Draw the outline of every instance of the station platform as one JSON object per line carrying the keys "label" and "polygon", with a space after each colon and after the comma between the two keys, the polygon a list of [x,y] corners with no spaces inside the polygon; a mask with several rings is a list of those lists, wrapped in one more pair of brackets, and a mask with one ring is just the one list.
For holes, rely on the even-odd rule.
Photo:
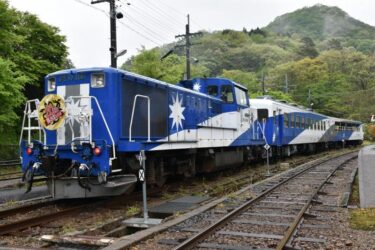
{"label": "station platform", "polygon": [[358,159],[359,169],[358,173],[359,177],[360,204],[361,208],[375,208],[375,145],[369,145],[360,150]]}

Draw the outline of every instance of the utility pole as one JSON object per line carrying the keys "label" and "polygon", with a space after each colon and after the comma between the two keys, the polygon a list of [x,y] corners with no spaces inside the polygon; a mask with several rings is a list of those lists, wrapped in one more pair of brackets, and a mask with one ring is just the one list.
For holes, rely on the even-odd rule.
{"label": "utility pole", "polygon": [[190,37],[203,34],[201,32],[191,33],[190,32],[190,18],[188,13],[187,18],[187,23],[185,27],[185,34],[177,35],[176,34],[175,38],[179,38],[181,37],[185,38],[185,45],[186,63],[186,80],[189,80],[190,78],[191,73],[190,62],[190,48],[191,46]]}
{"label": "utility pole", "polygon": [[262,83],[262,95],[264,96],[266,92],[265,91],[265,79],[264,72],[262,69],[261,85]]}
{"label": "utility pole", "polygon": [[116,11],[115,0],[95,0],[97,1],[92,1],[91,4],[96,4],[106,2],[108,2],[110,6],[110,45],[111,63],[111,67],[116,68],[117,68],[117,56],[116,58],[117,52],[117,42],[116,23]]}

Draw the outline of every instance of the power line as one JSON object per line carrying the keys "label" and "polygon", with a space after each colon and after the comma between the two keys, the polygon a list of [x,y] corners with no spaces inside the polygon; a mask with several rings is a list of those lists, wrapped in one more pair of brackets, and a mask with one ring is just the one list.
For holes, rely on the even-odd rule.
{"label": "power line", "polygon": [[144,3],[146,2],[150,5],[147,6],[153,6],[154,10],[160,13],[166,17],[171,19],[173,21],[180,23],[182,25],[184,25],[184,22],[183,21],[179,21],[175,16],[169,15],[171,14],[167,12],[160,8],[151,1],[149,0],[139,0]]}
{"label": "power line", "polygon": [[[131,11],[126,11],[122,11],[125,13],[124,17],[131,19],[130,21],[134,22],[141,26],[145,29],[159,37],[161,37],[165,39],[167,37],[173,37],[173,33],[171,32],[170,27],[168,27],[162,23],[157,19],[154,19],[154,21],[150,21],[149,15],[144,15],[144,11],[140,11],[136,9],[139,8],[133,5],[128,5],[127,7],[131,8]],[[135,15],[131,15],[130,12],[135,12],[136,14]],[[139,21],[140,17],[142,21]],[[160,23],[159,25],[156,23]],[[163,26],[165,27],[160,27]],[[168,28],[163,28],[166,27]]]}
{"label": "power line", "polygon": [[96,10],[103,13],[104,14],[108,17],[110,17],[110,15],[105,11],[92,5],[85,2],[81,0],[72,0],[74,1],[81,4]]}
{"label": "power line", "polygon": [[160,34],[149,28],[140,22],[138,21],[134,18],[127,14],[125,14],[125,18],[126,18],[131,22],[139,27],[142,27],[144,31],[154,38],[162,42],[169,39],[167,39],[160,35]]}
{"label": "power line", "polygon": [[125,27],[129,29],[137,34],[141,36],[147,40],[159,46],[161,46],[163,45],[159,43],[154,41],[154,40],[148,37],[134,29],[130,26],[121,21],[118,22],[123,25]]}
{"label": "power line", "polygon": [[[128,7],[132,8],[133,11],[137,13],[145,19],[152,20],[151,23],[153,26],[154,24],[157,28],[161,28],[165,31],[167,32],[171,32],[172,29],[173,31],[174,32],[179,32],[177,31],[179,30],[174,27],[167,24],[169,23],[164,23],[164,22],[157,18],[145,11],[139,8],[139,7],[135,5],[131,5]],[[158,26],[155,25],[160,25]],[[145,14],[146,13],[148,14]]]}
{"label": "power line", "polygon": [[137,3],[140,3],[142,6],[142,11],[145,11],[145,8],[151,11],[151,13],[157,16],[163,20],[168,21],[169,25],[170,26],[175,27],[177,29],[181,28],[179,27],[181,26],[177,24],[177,20],[174,18],[171,19],[167,16],[166,16],[158,11],[149,4],[146,3],[142,1],[138,1]]}
{"label": "power line", "polygon": [[[166,7],[185,17],[185,15],[187,14],[183,13],[177,9],[172,6],[171,6],[164,2],[160,0],[156,0],[160,3]],[[201,26],[197,21],[196,23],[194,19],[190,19],[192,20],[190,21],[199,27],[203,30],[205,29],[205,28]]]}
{"label": "power line", "polygon": [[[158,46],[162,46],[163,45],[159,43],[150,38],[134,29],[128,25],[119,20],[119,22],[120,24],[128,29],[133,32],[147,40],[153,43]],[[89,4],[84,2],[85,1],[79,0],[72,0],[80,4],[84,5],[102,13],[108,17],[110,17],[110,15],[105,11],[101,9]]]}

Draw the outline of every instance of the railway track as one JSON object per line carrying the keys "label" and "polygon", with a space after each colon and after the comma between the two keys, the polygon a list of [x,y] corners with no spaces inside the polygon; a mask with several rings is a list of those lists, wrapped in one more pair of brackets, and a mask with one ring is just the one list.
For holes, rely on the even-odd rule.
{"label": "railway track", "polygon": [[[28,228],[40,225],[69,216],[76,215],[83,211],[89,211],[95,209],[95,207],[107,207],[116,206],[119,204],[128,204],[133,201],[138,199],[141,197],[141,193],[137,192],[126,196],[126,199],[122,196],[115,197],[98,200],[84,200],[86,199],[75,201],[53,200],[51,199],[46,201],[28,205],[20,206],[18,207],[0,211],[0,221],[6,218],[11,218],[18,214],[25,214],[31,211],[36,211],[42,208],[51,207],[62,205],[61,207],[57,207],[56,211],[44,213],[38,215],[15,221],[13,221],[0,225],[0,236],[19,231]],[[151,194],[160,192],[160,190],[151,191]],[[73,201],[73,205],[65,204]]]}
{"label": "railway track", "polygon": [[325,193],[321,189],[329,185],[337,170],[341,168],[357,156],[353,153],[313,164],[308,164],[302,168],[298,168],[271,180],[255,186],[243,195],[229,198],[223,203],[214,208],[169,229],[165,234],[157,238],[157,244],[154,248],[165,249],[191,249],[195,248],[226,249],[248,249],[252,247],[271,248],[281,249],[298,244],[302,241],[316,243],[322,243],[323,239],[301,236],[300,229],[325,227],[324,225],[302,224],[307,217],[315,217],[316,213],[308,213],[313,206],[320,206],[320,210],[330,211],[335,208],[320,203],[317,196]]}
{"label": "railway track", "polygon": [[[61,219],[63,218],[70,217],[75,214],[78,216],[79,212],[86,210],[88,210],[84,208],[90,207],[90,211],[95,207],[102,206],[111,206],[109,201],[100,201],[103,203],[93,203],[89,205],[83,205],[71,206],[66,209],[50,213],[46,213],[42,216],[37,216],[23,220],[5,224],[2,228],[0,225],[0,235],[4,235],[9,234],[14,235],[18,235],[20,234],[15,232],[28,228],[44,224],[46,224],[59,218]],[[236,178],[229,178],[229,180],[223,182],[219,185],[228,186],[224,191],[225,192],[231,191],[239,189],[243,185],[250,184],[253,173],[247,175]],[[7,217],[19,213],[26,213],[26,211],[19,208],[18,211],[8,212]],[[127,198],[128,201],[140,197],[140,193],[135,193]],[[293,160],[289,165],[299,165],[297,164],[307,161],[306,160]],[[218,195],[221,193],[215,193],[216,188],[212,186],[212,190],[208,190],[208,193],[212,195]],[[118,198],[112,198],[113,200],[112,204],[125,200],[120,197]],[[38,210],[38,205],[33,206],[35,207],[29,206],[28,211]],[[0,213],[0,224],[2,218],[6,218]],[[233,203],[229,209],[229,210],[233,210]],[[155,191],[151,193],[157,194],[160,192]],[[54,205],[52,201],[51,201],[50,205]],[[98,237],[99,236],[104,234],[99,233]],[[220,214],[220,211],[217,213]]]}
{"label": "railway track", "polygon": [[0,167],[7,166],[14,166],[19,165],[21,164],[20,159],[14,159],[12,160],[6,160],[0,161]]}

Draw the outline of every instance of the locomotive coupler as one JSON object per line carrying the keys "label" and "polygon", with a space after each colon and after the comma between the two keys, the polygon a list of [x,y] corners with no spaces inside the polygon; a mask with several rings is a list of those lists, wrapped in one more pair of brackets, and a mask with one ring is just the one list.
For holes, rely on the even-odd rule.
{"label": "locomotive coupler", "polygon": [[86,190],[91,191],[91,189],[87,184],[86,186],[83,182],[82,184],[80,172],[86,170],[89,172],[90,172],[90,171],[89,167],[85,164],[81,163],[79,167],[77,172],[78,182],[79,186],[84,189],[88,189]]}

